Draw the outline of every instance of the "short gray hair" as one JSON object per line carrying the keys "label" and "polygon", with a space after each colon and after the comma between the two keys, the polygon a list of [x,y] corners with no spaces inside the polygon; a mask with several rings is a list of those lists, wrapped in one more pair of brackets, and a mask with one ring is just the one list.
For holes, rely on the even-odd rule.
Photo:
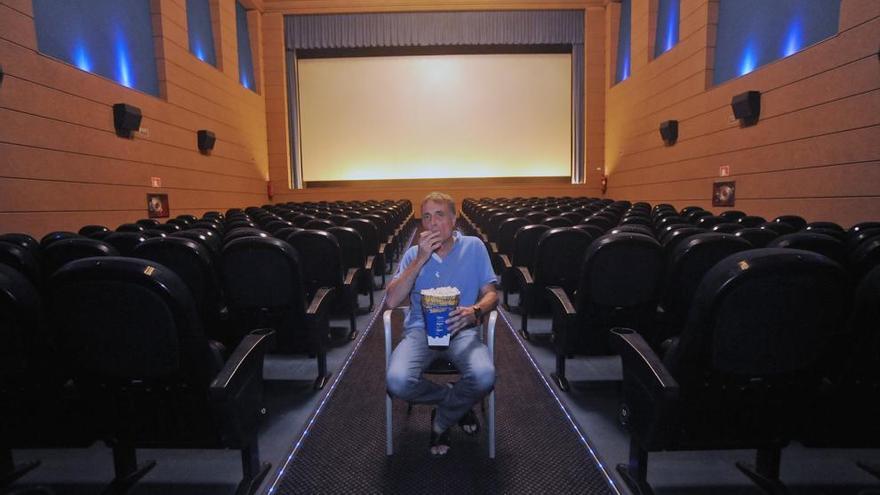
{"label": "short gray hair", "polygon": [[425,205],[428,201],[445,204],[449,210],[453,215],[456,215],[456,206],[455,201],[452,196],[448,194],[440,192],[434,191],[426,195],[423,199],[421,205],[423,211]]}

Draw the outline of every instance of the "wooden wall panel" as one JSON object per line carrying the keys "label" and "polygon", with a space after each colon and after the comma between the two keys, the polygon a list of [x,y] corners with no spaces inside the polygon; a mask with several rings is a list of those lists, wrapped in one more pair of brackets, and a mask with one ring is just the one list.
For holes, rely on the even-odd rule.
{"label": "wooden wall panel", "polygon": [[[711,209],[712,182],[720,180],[737,180],[737,209],[770,218],[786,213],[800,214],[811,220],[831,220],[848,226],[859,221],[880,218],[880,147],[875,136],[880,135],[880,81],[876,56],[876,42],[880,27],[880,3],[860,0],[842,0],[840,33],[792,56],[770,63],[747,75],[712,87],[711,68],[717,12],[716,0],[682,0],[681,43],[631,76],[626,82],[609,88],[606,104],[606,145],[605,164],[609,179],[609,198],[672,203],[679,207],[694,204]],[[730,97],[746,90],[762,91],[761,119],[756,126],[742,128],[731,118]],[[658,134],[658,123],[672,118],[679,121],[679,140],[673,147],[664,146]],[[719,166],[729,165],[732,176],[719,180]]]}
{"label": "wooden wall panel", "polygon": [[[162,97],[143,94],[39,53],[26,34],[35,32],[30,0],[1,0],[0,5],[0,56],[6,73],[0,97],[0,232],[21,231],[40,236],[51,230],[75,230],[88,222],[114,226],[146,216],[146,193],[168,193],[173,215],[265,203],[268,172],[264,97],[240,86],[236,72],[230,75],[198,60],[188,50],[185,4],[182,0],[155,0],[151,2]],[[124,101],[143,110],[142,133],[128,139],[117,137],[113,129],[112,104]],[[217,142],[210,156],[197,152],[195,131],[208,128],[217,134]],[[233,16],[220,17],[222,31],[227,32],[234,20],[234,0],[221,0],[221,10]],[[235,48],[234,24],[230,36],[218,36],[221,43]],[[162,188],[150,188],[150,177],[160,177]]]}

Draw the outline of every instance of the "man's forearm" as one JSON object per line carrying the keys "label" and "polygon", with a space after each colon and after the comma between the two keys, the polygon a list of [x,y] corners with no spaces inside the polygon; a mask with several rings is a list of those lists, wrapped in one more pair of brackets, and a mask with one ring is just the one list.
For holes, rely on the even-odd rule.
{"label": "man's forearm", "polygon": [[414,285],[416,279],[424,263],[416,259],[396,278],[388,284],[386,292],[386,304],[388,308],[395,308],[407,299]]}
{"label": "man's forearm", "polygon": [[482,313],[486,314],[492,311],[497,306],[498,298],[497,290],[493,290],[484,291],[484,293],[477,302],[476,305],[479,306]]}

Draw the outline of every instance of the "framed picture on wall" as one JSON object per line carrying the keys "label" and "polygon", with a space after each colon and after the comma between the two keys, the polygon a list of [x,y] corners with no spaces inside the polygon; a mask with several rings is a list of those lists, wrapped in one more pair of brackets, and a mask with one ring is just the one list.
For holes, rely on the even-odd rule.
{"label": "framed picture on wall", "polygon": [[713,183],[712,206],[731,207],[735,206],[735,181],[725,181],[723,182],[717,182]]}
{"label": "framed picture on wall", "polygon": [[168,196],[167,194],[163,194],[147,193],[147,200],[148,218],[166,218],[170,216],[170,212]]}

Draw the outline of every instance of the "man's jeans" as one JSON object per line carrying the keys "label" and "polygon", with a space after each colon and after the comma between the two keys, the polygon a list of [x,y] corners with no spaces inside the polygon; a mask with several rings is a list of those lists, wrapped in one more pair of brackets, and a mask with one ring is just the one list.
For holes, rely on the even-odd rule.
{"label": "man's jeans", "polygon": [[[421,328],[411,328],[404,331],[404,337],[392,353],[387,373],[387,388],[391,396],[414,403],[437,405],[436,426],[443,430],[454,424],[478,402],[491,391],[495,381],[495,370],[486,345],[481,342],[476,328],[470,328],[459,331],[451,339],[448,349],[435,350],[428,347],[425,330]],[[455,365],[461,375],[460,380],[452,387],[438,384],[424,378],[422,373],[434,360],[443,356]]]}

